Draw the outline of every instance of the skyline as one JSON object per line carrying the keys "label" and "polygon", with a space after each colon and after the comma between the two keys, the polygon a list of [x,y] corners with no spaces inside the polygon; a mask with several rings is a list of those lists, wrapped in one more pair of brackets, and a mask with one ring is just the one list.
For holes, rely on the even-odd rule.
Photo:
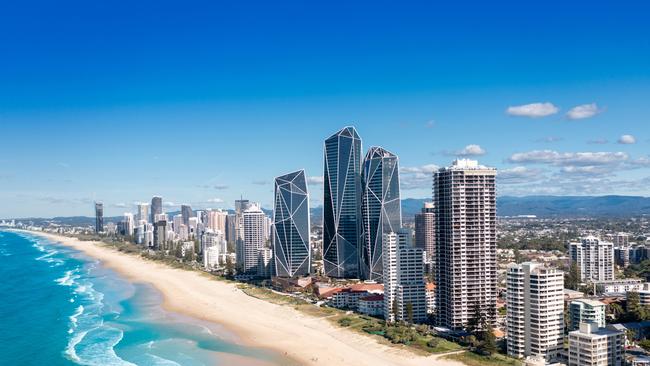
{"label": "skyline", "polygon": [[[134,202],[149,202],[152,196],[161,195],[167,204],[189,203],[194,208],[229,208],[241,196],[272,208],[274,177],[305,168],[313,207],[322,204],[323,141],[344,126],[355,125],[362,139],[364,152],[371,146],[382,146],[400,158],[401,197],[430,198],[433,166],[448,166],[457,157],[469,157],[498,169],[499,195],[553,194],[558,195],[626,194],[650,196],[650,132],[647,127],[650,69],[650,32],[644,18],[650,5],[591,4],[589,8],[552,2],[532,12],[528,5],[500,4],[467,15],[461,5],[394,7],[388,4],[336,4],[327,8],[309,4],[259,5],[253,12],[236,5],[195,4],[182,9],[147,2],[130,6],[123,3],[80,5],[68,13],[44,3],[36,8],[10,3],[0,17],[1,38],[9,56],[0,60],[0,119],[4,138],[0,150],[0,217],[91,215],[93,200],[104,201],[106,217],[134,210]],[[276,158],[264,160],[271,151]]]}

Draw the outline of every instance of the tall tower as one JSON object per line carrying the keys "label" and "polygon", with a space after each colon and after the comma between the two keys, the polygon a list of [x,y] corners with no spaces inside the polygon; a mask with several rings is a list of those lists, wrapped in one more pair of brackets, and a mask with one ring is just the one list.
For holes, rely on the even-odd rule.
{"label": "tall tower", "polygon": [[432,202],[425,202],[421,212],[415,215],[415,246],[425,251],[427,262],[431,263],[435,255],[435,209]]}
{"label": "tall tower", "polygon": [[472,160],[461,159],[454,161],[452,166],[440,169],[435,173],[433,186],[436,223],[435,269],[437,306],[436,321],[438,325],[454,329],[465,328],[469,320],[474,317],[478,308],[487,321],[494,322],[496,315],[497,281],[496,262],[496,169],[483,166]]}
{"label": "tall tower", "polygon": [[143,203],[139,203],[137,206],[137,221],[143,221],[148,222],[149,218],[149,204]]}
{"label": "tall tower", "polygon": [[189,229],[190,223],[190,218],[195,216],[194,215],[191,206],[185,204],[181,205],[181,213],[183,220],[183,224],[185,224]]}
{"label": "tall tower", "polygon": [[569,243],[569,252],[572,265],[576,264],[579,270],[582,281],[605,281],[614,279],[614,244],[611,242],[606,242],[592,236],[581,238],[579,242],[575,242]]}
{"label": "tall tower", "polygon": [[103,203],[101,202],[95,202],[96,226],[95,224],[95,228],[97,234],[102,233],[104,230],[103,225],[104,227],[103,220]]}
{"label": "tall tower", "polygon": [[275,275],[280,277],[309,276],[311,269],[310,225],[309,214],[309,199],[304,169],[275,178],[275,190],[273,224],[273,255],[275,263]]}
{"label": "tall tower", "polygon": [[359,255],[360,259],[360,275],[362,279],[382,282],[383,278],[382,244],[383,234],[398,232],[402,228],[398,160],[396,155],[380,147],[371,147],[366,155],[363,163],[362,180],[362,231]]}
{"label": "tall tower", "polygon": [[325,275],[333,277],[342,278],[353,278],[359,276],[358,244],[361,232],[361,154],[362,142],[354,127],[346,127],[326,139],[324,145],[324,190],[323,225],[323,254]]}
{"label": "tall tower", "polygon": [[528,263],[510,265],[507,271],[507,314],[506,321],[508,337],[507,342],[508,355],[517,358],[523,358],[529,356],[540,356],[550,361],[558,357],[560,352],[563,348],[564,334],[564,276],[562,271],[536,263],[526,262]]}
{"label": "tall tower", "polygon": [[260,208],[256,205],[252,205],[242,213],[243,237],[240,255],[237,259],[237,264],[243,273],[257,273],[259,251],[264,248],[265,243],[264,224],[266,216]]}
{"label": "tall tower", "polygon": [[162,206],[162,197],[156,196],[155,195],[152,199],[151,203],[150,222],[152,223],[156,223],[156,215],[159,215],[163,213]]}

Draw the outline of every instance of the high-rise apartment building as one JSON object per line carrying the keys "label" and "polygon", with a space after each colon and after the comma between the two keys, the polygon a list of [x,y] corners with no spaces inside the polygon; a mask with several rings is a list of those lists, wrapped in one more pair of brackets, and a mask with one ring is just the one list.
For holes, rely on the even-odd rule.
{"label": "high-rise apartment building", "polygon": [[134,215],[131,213],[124,213],[123,224],[124,222],[124,233],[122,233],[126,236],[132,236],[134,233],[135,222]]}
{"label": "high-rise apartment building", "polygon": [[455,161],[452,166],[439,169],[434,175],[434,199],[436,227],[434,274],[436,281],[436,299],[437,303],[436,324],[453,329],[465,328],[469,319],[475,316],[478,308],[488,321],[494,321],[496,314],[497,282],[496,247],[496,169],[483,166],[472,160],[460,159]]}
{"label": "high-rise apartment building", "polygon": [[166,218],[158,217],[158,220],[154,222],[153,239],[153,247],[157,250],[167,250],[167,233],[168,227]]}
{"label": "high-rise apartment building", "polygon": [[593,281],[603,281],[614,280],[614,247],[613,243],[604,241],[592,236],[581,238],[579,242],[573,242],[569,243],[569,253],[572,264],[576,264],[579,270],[582,282]]}
{"label": "high-rise apartment building", "polygon": [[95,232],[99,234],[100,233],[104,232],[103,210],[103,203],[101,202],[95,202],[95,214],[96,218],[95,227]]}
{"label": "high-rise apartment building", "polygon": [[547,267],[542,264],[528,262],[521,264],[513,264],[508,267],[506,281],[507,285],[506,298],[507,351],[510,356],[520,358],[531,356],[543,357],[548,361],[556,359],[563,347],[564,329],[564,273],[556,269]]}
{"label": "high-rise apartment building", "polygon": [[435,254],[435,211],[434,204],[431,202],[425,202],[421,212],[415,215],[415,246],[425,251],[426,255],[426,261],[431,264]]}
{"label": "high-rise apartment building", "polygon": [[149,204],[143,203],[139,203],[137,206],[137,214],[136,218],[138,222],[143,221],[148,222],[149,218]]}
{"label": "high-rise apartment building", "polygon": [[370,280],[382,282],[383,274],[382,244],[383,234],[400,231],[402,224],[400,194],[398,156],[380,147],[371,147],[365,157],[362,170],[362,231],[360,247],[360,277],[365,280]]}
{"label": "high-rise apartment building", "polygon": [[568,311],[570,318],[569,330],[578,330],[580,323],[594,323],[601,327],[606,327],[606,304],[598,300],[586,299],[578,299],[570,302]]}
{"label": "high-rise apartment building", "polygon": [[150,220],[151,224],[156,223],[156,215],[159,215],[163,213],[163,208],[162,197],[156,196],[154,196],[151,201]]}
{"label": "high-rise apartment building", "polygon": [[[383,278],[384,284],[384,318],[388,321],[406,321],[421,322],[426,320],[427,314],[426,287],[424,279],[424,261],[423,250],[411,246],[411,232],[401,230],[398,234],[393,232],[383,234],[383,262],[384,274]],[[409,313],[412,318],[409,320]]]}
{"label": "high-rise apartment building", "polygon": [[228,213],[224,211],[220,210],[211,210],[206,212],[207,221],[206,223],[206,227],[213,231],[219,231],[225,234],[226,232],[227,219]]}
{"label": "high-rise apartment building", "polygon": [[192,210],[191,206],[184,204],[182,205],[181,206],[181,213],[183,220],[183,224],[185,224],[188,228],[190,225],[190,218],[194,217],[194,214]]}
{"label": "high-rise apartment building", "polygon": [[256,273],[258,261],[259,251],[265,247],[264,221],[266,217],[263,211],[257,205],[253,205],[242,212],[242,220],[243,238],[241,241],[241,247],[238,251],[237,264],[240,270],[244,273]]}
{"label": "high-rise apartment building", "polygon": [[624,365],[623,349],[625,336],[623,332],[610,328],[599,328],[597,324],[593,323],[581,323],[578,330],[569,332],[569,343],[568,366],[620,366]]}
{"label": "high-rise apartment building", "polygon": [[354,127],[346,127],[326,139],[324,145],[324,192],[323,215],[323,251],[324,271],[327,276],[341,278],[354,278],[359,276],[359,243],[361,232],[361,156],[362,142]]}
{"label": "high-rise apartment building", "polygon": [[307,184],[304,169],[275,178],[275,189],[273,223],[273,254],[275,275],[281,277],[305,276],[310,274],[311,266],[310,225],[309,198]]}

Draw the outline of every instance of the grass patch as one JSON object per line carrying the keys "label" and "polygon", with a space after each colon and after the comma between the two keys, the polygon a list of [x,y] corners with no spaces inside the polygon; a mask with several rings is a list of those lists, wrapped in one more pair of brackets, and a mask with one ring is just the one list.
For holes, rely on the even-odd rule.
{"label": "grass patch", "polygon": [[469,366],[498,366],[502,365],[511,366],[521,366],[524,364],[522,362],[513,358],[500,354],[494,354],[490,356],[485,356],[477,354],[473,352],[468,351],[462,353],[454,354],[444,357],[447,359],[458,361],[463,363]]}

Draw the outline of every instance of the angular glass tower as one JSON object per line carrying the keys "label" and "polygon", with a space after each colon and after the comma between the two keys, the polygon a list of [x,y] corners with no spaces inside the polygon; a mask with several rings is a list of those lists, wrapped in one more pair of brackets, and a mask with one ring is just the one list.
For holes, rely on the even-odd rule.
{"label": "angular glass tower", "polygon": [[354,127],[346,127],[326,139],[324,145],[324,196],[323,219],[323,249],[324,269],[326,276],[341,278],[355,278],[359,276],[358,267],[358,243],[361,232],[361,208],[361,152],[362,142]]}
{"label": "angular glass tower", "polygon": [[310,274],[311,266],[309,205],[309,199],[304,169],[275,178],[274,214],[273,219],[274,226],[273,235],[273,252],[275,275],[281,277],[288,277],[305,276]]}
{"label": "angular glass tower", "polygon": [[371,147],[364,160],[362,178],[363,189],[362,200],[362,219],[363,223],[359,256],[360,260],[360,275],[362,279],[383,282],[383,259],[382,242],[383,234],[396,233],[402,228],[398,158],[395,154],[380,147]]}

